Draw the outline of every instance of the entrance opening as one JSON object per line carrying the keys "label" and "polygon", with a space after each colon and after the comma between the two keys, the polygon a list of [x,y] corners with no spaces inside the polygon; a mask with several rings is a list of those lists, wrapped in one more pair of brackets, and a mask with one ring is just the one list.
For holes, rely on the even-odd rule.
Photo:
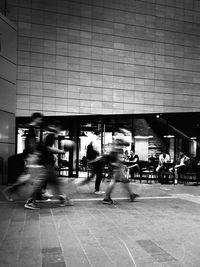
{"label": "entrance opening", "polygon": [[[107,152],[112,143],[114,134],[119,128],[125,128],[129,134],[127,136],[127,140],[131,145],[127,148],[128,153],[132,150],[139,155],[140,159],[147,161],[151,158],[157,159],[163,150],[167,150],[170,155],[172,160],[175,161],[178,153],[182,151],[192,159],[198,160],[200,156],[199,135],[200,122],[198,113],[172,113],[170,114],[159,114],[125,115],[105,115],[69,116],[45,117],[45,125],[51,124],[55,120],[59,120],[62,127],[62,132],[58,135],[57,147],[62,148],[65,140],[69,139],[74,141],[76,145],[75,149],[66,153],[66,155],[57,158],[58,171],[58,175],[62,175],[68,177],[85,177],[87,174],[87,163],[86,152],[88,144],[92,142],[100,154]],[[21,153],[24,148],[24,142],[27,128],[26,126],[29,122],[29,118],[25,117],[21,117],[16,119],[17,131],[17,153]],[[43,130],[43,135],[46,133]]]}

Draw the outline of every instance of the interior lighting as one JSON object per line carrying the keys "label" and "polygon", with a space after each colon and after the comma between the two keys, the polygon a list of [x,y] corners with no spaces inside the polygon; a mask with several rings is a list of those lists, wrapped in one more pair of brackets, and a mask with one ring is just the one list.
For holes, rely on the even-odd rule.
{"label": "interior lighting", "polygon": [[146,139],[153,138],[155,136],[134,136],[134,138]]}
{"label": "interior lighting", "polygon": [[165,135],[164,138],[174,138],[176,136],[172,135]]}

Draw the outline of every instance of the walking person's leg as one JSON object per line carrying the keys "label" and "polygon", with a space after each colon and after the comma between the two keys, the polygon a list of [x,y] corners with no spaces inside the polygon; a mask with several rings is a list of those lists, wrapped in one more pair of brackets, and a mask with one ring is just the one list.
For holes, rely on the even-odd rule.
{"label": "walking person's leg", "polygon": [[23,181],[19,181],[14,184],[5,188],[2,192],[5,197],[8,201],[13,201],[13,195],[17,194],[19,189],[20,189],[22,185],[24,185],[25,182]]}
{"label": "walking person's leg", "polygon": [[67,197],[65,193],[61,190],[61,184],[58,177],[56,177],[56,179],[54,183],[50,185],[54,186],[53,187],[53,189],[55,193],[56,198],[60,201],[59,206],[72,206],[73,204],[69,197]]}
{"label": "walking person's leg", "polygon": [[115,186],[116,182],[117,181],[113,178],[112,178],[106,190],[104,200],[103,198],[103,203],[106,204],[113,204],[113,200],[111,198],[111,194]]}
{"label": "walking person's leg", "polygon": [[120,170],[119,168],[119,173],[118,173],[120,181],[123,183],[123,186],[126,190],[127,191],[131,201],[134,201],[135,198],[139,196],[140,195],[138,195],[134,193],[133,192],[130,184],[129,181],[125,175],[123,170],[123,166],[121,166]]}
{"label": "walking person's leg", "polygon": [[100,185],[102,180],[102,176],[100,176],[96,175],[95,186],[95,194],[102,194],[106,193],[100,190]]}
{"label": "walking person's leg", "polygon": [[32,178],[33,188],[32,192],[30,196],[27,200],[24,206],[25,208],[30,209],[38,209],[40,208],[36,202],[37,196],[40,194],[42,185],[46,182],[47,176],[46,169],[42,166],[39,168],[29,168],[29,172]]}
{"label": "walking person's leg", "polygon": [[132,201],[136,200],[134,199],[140,196],[139,195],[133,192],[130,185],[129,181],[124,181],[123,184],[124,187],[127,191],[129,195],[130,199],[130,201],[134,202]]}
{"label": "walking person's leg", "polygon": [[54,166],[53,166],[49,164],[49,165],[46,166],[47,170],[48,180],[47,178],[47,183],[52,186],[52,188],[55,194],[55,196],[60,202],[59,206],[67,206],[72,205],[72,204],[71,200],[67,197],[61,188],[61,184],[58,177],[56,175]]}
{"label": "walking person's leg", "polygon": [[101,162],[96,162],[94,168],[96,174],[95,187],[95,194],[103,194],[106,192],[100,191],[100,186],[102,179],[102,166]]}
{"label": "walking person's leg", "polygon": [[88,177],[84,179],[84,180],[79,183],[80,187],[82,185],[84,185],[88,183],[93,179],[95,175],[94,167],[95,166],[91,165],[91,171],[90,175],[88,170]]}
{"label": "walking person's leg", "polygon": [[113,204],[113,202],[111,198],[111,194],[115,186],[117,180],[123,182],[123,185],[127,191],[129,195],[131,201],[134,201],[136,197],[140,196],[134,193],[133,193],[128,180],[124,173],[124,169],[122,164],[120,162],[117,167],[113,169],[113,178],[108,186],[106,191],[104,200],[103,201],[104,204]]}
{"label": "walking person's leg", "polygon": [[116,184],[117,179],[119,179],[120,175],[120,170],[118,166],[115,168],[113,168],[113,177],[112,175],[111,180],[108,186],[107,187],[103,201],[104,204],[113,204],[113,200],[111,198],[111,194]]}

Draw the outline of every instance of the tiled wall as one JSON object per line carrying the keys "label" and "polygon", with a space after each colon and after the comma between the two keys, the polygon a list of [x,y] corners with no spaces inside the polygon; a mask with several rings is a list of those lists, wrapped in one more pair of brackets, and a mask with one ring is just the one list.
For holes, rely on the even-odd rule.
{"label": "tiled wall", "polygon": [[4,17],[0,14],[0,184],[6,184],[7,180],[7,163],[8,157],[14,154],[15,150],[15,122],[16,100],[16,27],[11,23]]}
{"label": "tiled wall", "polygon": [[194,0],[42,0],[8,0],[8,17],[16,23],[18,28],[17,83],[17,116],[27,116],[36,111],[40,111],[47,115],[88,114],[113,114],[167,112],[188,112],[200,110],[200,60],[200,0]]}

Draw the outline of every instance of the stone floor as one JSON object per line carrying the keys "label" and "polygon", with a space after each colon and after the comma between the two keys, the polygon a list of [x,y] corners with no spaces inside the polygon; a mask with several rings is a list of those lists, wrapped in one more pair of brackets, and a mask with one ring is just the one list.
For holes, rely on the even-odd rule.
{"label": "stone floor", "polygon": [[[0,266],[19,267],[69,267],[95,266],[103,267],[120,266],[118,267],[133,266],[142,267],[167,266],[171,267],[175,266],[194,267],[200,266],[200,236],[199,232],[200,226],[200,187],[196,186],[148,184],[131,183],[133,190],[141,195],[134,203],[130,203],[120,183],[117,184],[112,196],[116,203],[112,206],[102,205],[102,196],[98,196],[93,193],[94,186],[93,182],[85,186],[79,187],[73,180],[67,179],[63,182],[64,191],[74,200],[74,206],[59,207],[56,201],[41,204],[41,210],[28,210],[23,207],[24,201],[7,202],[1,194],[0,199]],[[102,189],[106,189],[107,183],[102,183]]]}

